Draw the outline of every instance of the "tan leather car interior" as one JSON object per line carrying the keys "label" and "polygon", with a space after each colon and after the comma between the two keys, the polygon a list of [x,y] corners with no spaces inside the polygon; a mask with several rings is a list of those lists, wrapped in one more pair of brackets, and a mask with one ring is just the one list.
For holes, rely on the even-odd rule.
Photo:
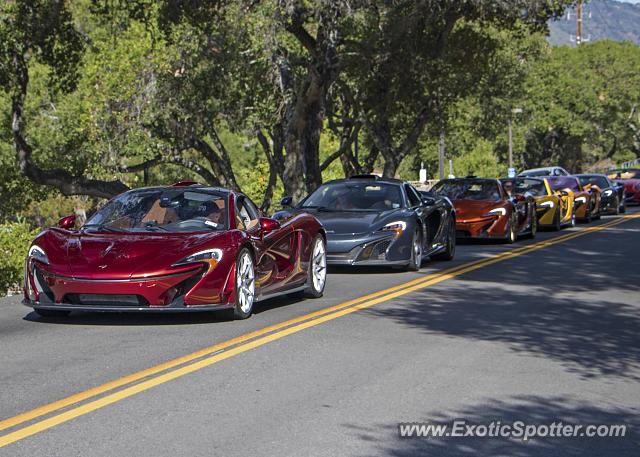
{"label": "tan leather car interior", "polygon": [[177,214],[174,209],[168,208],[164,208],[160,206],[160,201],[156,200],[147,214],[143,217],[141,221],[141,226],[151,221],[155,221],[159,225],[164,225],[176,222],[179,220]]}

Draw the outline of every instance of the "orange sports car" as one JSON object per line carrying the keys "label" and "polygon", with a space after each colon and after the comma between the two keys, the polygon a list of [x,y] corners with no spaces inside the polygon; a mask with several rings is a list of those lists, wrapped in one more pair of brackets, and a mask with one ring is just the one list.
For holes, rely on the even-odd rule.
{"label": "orange sports car", "polygon": [[503,240],[509,243],[515,242],[520,235],[526,234],[534,238],[537,230],[537,222],[535,202],[531,195],[516,194],[510,195],[504,188],[501,180],[470,177],[468,178],[446,179],[435,184],[432,191],[438,194],[446,196],[453,201],[456,212],[456,234],[458,238],[491,238]]}

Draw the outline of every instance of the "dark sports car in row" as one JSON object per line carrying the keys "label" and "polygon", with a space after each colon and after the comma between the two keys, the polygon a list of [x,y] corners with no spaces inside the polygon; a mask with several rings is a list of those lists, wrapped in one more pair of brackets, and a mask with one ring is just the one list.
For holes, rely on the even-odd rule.
{"label": "dark sports car in row", "polygon": [[253,202],[245,195],[224,189],[184,183],[178,186],[142,188],[126,192],[114,198],[77,230],[73,229],[74,215],[61,219],[59,228],[50,228],[38,235],[30,247],[25,265],[24,303],[43,315],[65,315],[74,310],[155,312],[227,310],[232,317],[242,319],[251,315],[255,301],[280,294],[301,291],[312,297],[322,296],[326,278],[326,234],[321,224],[312,215],[302,212],[282,222],[262,217]]}
{"label": "dark sports car in row", "polygon": [[464,178],[447,179],[437,183],[432,190],[437,194],[448,197],[453,202],[456,212],[456,233],[459,238],[490,238],[502,240],[512,244],[521,235],[527,234],[532,237],[536,237],[537,225],[535,202],[531,195],[516,194],[510,195],[500,180],[470,177]]}
{"label": "dark sports car in row", "polygon": [[399,180],[380,178],[374,175],[362,175],[336,180],[325,183],[293,207],[290,197],[283,199],[282,204],[285,209],[275,214],[274,218],[286,222],[300,213],[309,212],[321,221],[326,231],[327,241],[327,263],[337,265],[377,265],[403,267],[410,270],[418,270],[425,258],[429,257],[440,260],[451,260],[455,252],[455,232],[456,214],[450,201],[445,197],[420,194],[410,183]]}
{"label": "dark sports car in row", "polygon": [[625,191],[623,184],[612,181],[606,175],[600,174],[581,174],[576,176],[579,180],[583,188],[587,186],[598,189],[600,193],[600,213],[617,214],[626,212]]}

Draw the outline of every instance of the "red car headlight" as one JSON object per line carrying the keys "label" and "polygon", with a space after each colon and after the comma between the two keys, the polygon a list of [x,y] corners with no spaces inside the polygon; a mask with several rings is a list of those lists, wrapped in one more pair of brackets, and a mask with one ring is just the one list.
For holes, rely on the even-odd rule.
{"label": "red car headlight", "polygon": [[211,268],[215,267],[222,258],[223,254],[222,249],[211,249],[200,251],[185,257],[172,265],[173,266],[178,266],[185,265],[193,263],[202,262],[208,263]]}

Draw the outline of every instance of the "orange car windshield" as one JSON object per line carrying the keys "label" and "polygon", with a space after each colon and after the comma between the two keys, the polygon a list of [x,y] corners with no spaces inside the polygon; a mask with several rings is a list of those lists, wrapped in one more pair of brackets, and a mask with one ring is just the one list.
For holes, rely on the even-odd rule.
{"label": "orange car windshield", "polygon": [[433,191],[441,195],[444,195],[453,200],[484,200],[497,201],[501,199],[500,192],[497,182],[492,180],[447,180],[439,182],[435,185]]}

